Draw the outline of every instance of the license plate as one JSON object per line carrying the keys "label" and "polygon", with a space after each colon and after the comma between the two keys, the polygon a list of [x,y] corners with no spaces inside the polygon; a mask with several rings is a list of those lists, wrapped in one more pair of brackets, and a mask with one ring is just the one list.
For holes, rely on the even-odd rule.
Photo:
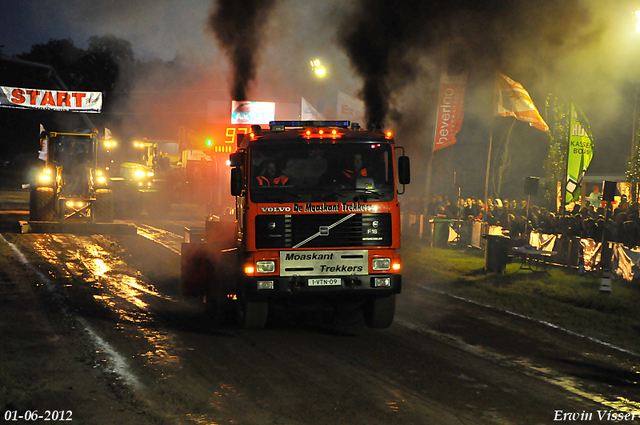
{"label": "license plate", "polygon": [[342,283],[341,278],[313,278],[308,280],[308,286],[340,286]]}

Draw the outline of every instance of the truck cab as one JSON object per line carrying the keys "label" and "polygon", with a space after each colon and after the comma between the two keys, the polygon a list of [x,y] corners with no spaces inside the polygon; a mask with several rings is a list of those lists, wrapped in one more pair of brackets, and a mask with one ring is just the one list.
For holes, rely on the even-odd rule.
{"label": "truck cab", "polygon": [[204,238],[206,243],[220,243],[224,253],[217,258],[225,264],[235,264],[234,284],[222,291],[223,297],[233,293],[240,301],[243,324],[248,327],[263,327],[266,323],[269,309],[277,306],[325,304],[330,306],[345,303],[361,305],[366,323],[375,329],[391,326],[395,311],[395,296],[401,292],[400,227],[398,188],[410,181],[408,157],[401,155],[396,168],[396,146],[391,133],[364,131],[347,121],[271,121],[269,130],[258,128],[238,142],[238,150],[230,158],[232,195],[236,196],[235,227],[232,233],[221,223],[208,220]]}

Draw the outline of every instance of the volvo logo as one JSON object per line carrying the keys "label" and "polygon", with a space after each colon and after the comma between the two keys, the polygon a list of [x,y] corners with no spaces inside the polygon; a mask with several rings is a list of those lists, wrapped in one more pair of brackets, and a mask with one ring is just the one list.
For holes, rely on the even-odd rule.
{"label": "volvo logo", "polygon": [[379,223],[377,220],[372,222],[372,226],[373,228],[377,228],[379,227]]}
{"label": "volvo logo", "polygon": [[269,222],[268,225],[269,229],[275,229],[276,227],[276,223],[274,222]]}

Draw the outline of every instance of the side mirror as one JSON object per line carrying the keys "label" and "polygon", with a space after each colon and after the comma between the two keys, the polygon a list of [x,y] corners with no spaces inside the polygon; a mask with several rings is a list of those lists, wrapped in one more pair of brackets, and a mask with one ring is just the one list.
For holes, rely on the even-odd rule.
{"label": "side mirror", "polygon": [[398,158],[398,175],[399,183],[404,185],[405,184],[410,184],[411,177],[410,174],[410,161],[409,157],[403,155]]}
{"label": "side mirror", "polygon": [[230,154],[229,158],[230,166],[233,167],[238,167],[243,165],[242,160],[243,157],[237,152],[235,153]]}
{"label": "side mirror", "polygon": [[231,196],[240,196],[242,193],[243,184],[242,177],[241,169],[236,167],[231,169],[231,181],[230,179],[231,187]]}

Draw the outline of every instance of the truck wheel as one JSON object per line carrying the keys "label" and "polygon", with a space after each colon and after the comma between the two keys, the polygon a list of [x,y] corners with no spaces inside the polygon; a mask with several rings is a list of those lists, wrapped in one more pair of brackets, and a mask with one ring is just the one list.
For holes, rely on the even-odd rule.
{"label": "truck wheel", "polygon": [[35,221],[53,221],[54,219],[55,206],[54,197],[55,199],[54,189],[50,187],[37,187],[32,189],[30,195],[30,220]]}
{"label": "truck wheel", "polygon": [[243,301],[241,305],[241,324],[244,329],[260,329],[264,328],[267,322],[268,312],[268,302]]}
{"label": "truck wheel", "polygon": [[93,212],[95,216],[97,222],[105,222],[109,223],[113,222],[114,216],[114,198],[112,189],[106,189],[102,188],[96,190],[96,200],[93,206]]}
{"label": "truck wheel", "polygon": [[394,294],[382,297],[377,297],[367,301],[364,306],[364,318],[367,325],[372,328],[386,328],[392,325],[395,313],[395,307],[396,295]]}

